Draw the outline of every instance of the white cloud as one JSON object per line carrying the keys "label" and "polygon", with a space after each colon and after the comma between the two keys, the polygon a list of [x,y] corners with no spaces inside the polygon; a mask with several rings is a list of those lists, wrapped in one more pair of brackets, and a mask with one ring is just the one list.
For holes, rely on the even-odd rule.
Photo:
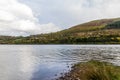
{"label": "white cloud", "polygon": [[75,2],[76,0],[74,1],[72,0],[69,1],[67,0],[66,4],[68,5],[62,9],[67,12],[64,13],[66,13],[70,15],[71,15],[71,19],[75,19],[74,20],[72,24],[80,24],[80,23],[96,19],[109,18],[111,18],[120,17],[120,9],[119,11],[120,7],[120,0],[77,0],[79,2]]}
{"label": "white cloud", "polygon": [[53,32],[59,30],[61,29],[52,23],[44,24],[40,24],[38,23],[38,19],[34,16],[33,12],[30,7],[22,3],[18,2],[18,0],[0,0],[0,35],[14,35],[14,36],[18,35],[16,36],[21,35],[29,35],[43,33],[49,32]]}
{"label": "white cloud", "polygon": [[71,26],[82,23],[83,22],[89,21],[91,20],[105,18],[109,18],[120,17],[120,0],[19,0],[27,4],[28,5],[30,5],[33,10],[38,13],[39,12],[40,12],[40,16],[39,14],[40,19],[39,20],[44,23],[46,23],[50,21],[51,21],[60,26],[63,26],[63,28],[71,27]]}
{"label": "white cloud", "polygon": [[[70,27],[74,25],[81,24],[79,23],[85,22],[96,19],[109,18],[120,17],[120,0],[20,0],[0,0],[0,34],[5,35],[23,35],[36,34],[48,32],[60,30],[60,28],[66,28]],[[55,26],[57,25],[61,27],[59,27]],[[35,15],[38,15],[36,18]],[[20,1],[22,2],[20,3],[19,1]]]}

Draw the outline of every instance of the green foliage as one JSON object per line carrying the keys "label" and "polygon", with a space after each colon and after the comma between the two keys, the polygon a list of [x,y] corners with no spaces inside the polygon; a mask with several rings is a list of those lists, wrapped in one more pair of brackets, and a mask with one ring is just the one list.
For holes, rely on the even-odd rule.
{"label": "green foliage", "polygon": [[106,24],[106,29],[120,29],[120,21],[116,21],[116,22],[111,23],[107,25]]}
{"label": "green foliage", "polygon": [[74,65],[69,73],[65,74],[66,75],[61,77],[57,80],[120,80],[120,68],[119,66],[115,66],[109,63],[105,62],[101,62],[93,60],[90,61],[81,63],[77,63],[79,64]]}
{"label": "green foliage", "polygon": [[88,61],[90,62],[82,63],[78,64],[74,66],[74,68],[78,68],[78,70],[82,70],[83,71],[79,71],[79,75],[81,76],[79,76],[81,80],[120,80],[120,67],[113,66],[112,64],[104,62],[92,61]]}
{"label": "green foliage", "polygon": [[89,22],[79,25],[72,27],[71,28],[60,31],[53,33],[45,34],[33,35],[26,37],[21,37],[23,36],[18,37],[2,36],[0,38],[0,43],[5,44],[95,44],[93,43],[98,44],[113,44],[120,43],[120,32],[119,34],[120,30],[119,28],[120,22],[120,18],[115,18],[117,19],[107,19],[97,20]]}

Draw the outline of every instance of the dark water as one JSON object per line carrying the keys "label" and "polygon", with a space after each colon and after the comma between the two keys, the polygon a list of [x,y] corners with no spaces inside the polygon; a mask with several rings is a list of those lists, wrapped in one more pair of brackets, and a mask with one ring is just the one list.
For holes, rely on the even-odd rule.
{"label": "dark water", "polygon": [[75,64],[74,63],[87,61],[92,59],[104,61],[110,62],[116,65],[120,66],[120,46],[118,45],[0,45],[0,80],[50,80],[60,76],[60,73],[63,73],[69,70],[68,66],[71,66],[71,64]]}

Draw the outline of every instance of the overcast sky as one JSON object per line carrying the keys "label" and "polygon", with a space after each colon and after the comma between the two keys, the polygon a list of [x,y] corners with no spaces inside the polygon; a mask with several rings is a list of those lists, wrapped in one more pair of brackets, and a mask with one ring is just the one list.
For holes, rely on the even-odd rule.
{"label": "overcast sky", "polygon": [[19,36],[24,35],[22,36],[29,35],[44,33],[59,31],[60,30],[71,27],[71,26],[75,25],[92,20],[98,19],[109,18],[113,18],[120,17],[120,0],[0,0],[0,35],[8,35]]}

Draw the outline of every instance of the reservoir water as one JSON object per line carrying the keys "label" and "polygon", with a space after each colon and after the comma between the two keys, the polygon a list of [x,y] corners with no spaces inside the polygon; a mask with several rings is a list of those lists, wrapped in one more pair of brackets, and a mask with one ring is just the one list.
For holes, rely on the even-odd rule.
{"label": "reservoir water", "polygon": [[85,62],[91,60],[95,60],[106,61],[114,64],[120,66],[120,45],[0,45],[0,80],[53,80],[63,74],[60,73],[64,73],[66,72],[70,69],[71,65],[75,64],[78,62]]}

